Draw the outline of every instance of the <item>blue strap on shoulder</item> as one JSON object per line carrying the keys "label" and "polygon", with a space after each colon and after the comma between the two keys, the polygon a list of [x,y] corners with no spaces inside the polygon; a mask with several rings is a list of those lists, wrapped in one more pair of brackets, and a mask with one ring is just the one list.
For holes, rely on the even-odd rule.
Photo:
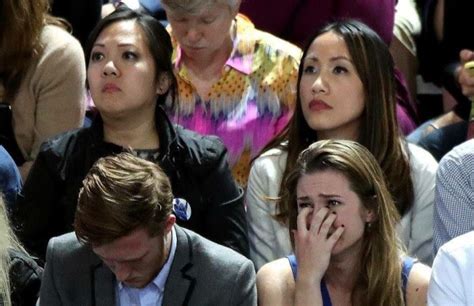
{"label": "blue strap on shoulder", "polygon": [[405,303],[406,303],[406,291],[408,279],[411,270],[413,266],[417,261],[417,260],[411,257],[407,256],[406,255],[403,259],[402,266],[402,287],[403,295]]}
{"label": "blue strap on shoulder", "polygon": [[294,278],[296,281],[297,273],[297,265],[296,258],[294,254],[287,256],[288,260],[289,260],[290,266],[291,267]]}

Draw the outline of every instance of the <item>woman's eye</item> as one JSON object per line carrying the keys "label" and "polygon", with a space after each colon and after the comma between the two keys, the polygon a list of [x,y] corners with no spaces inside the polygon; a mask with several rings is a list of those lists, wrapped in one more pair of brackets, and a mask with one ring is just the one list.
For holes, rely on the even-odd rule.
{"label": "woman's eye", "polygon": [[137,58],[137,54],[133,52],[129,51],[127,51],[123,53],[123,58],[127,60],[133,60]]}
{"label": "woman's eye", "polygon": [[310,203],[298,203],[298,207],[300,210],[306,208],[311,208],[314,206]]}
{"label": "woman's eye", "polygon": [[349,71],[344,67],[340,66],[336,66],[333,70],[334,70],[334,73],[339,74],[345,73]]}
{"label": "woman's eye", "polygon": [[95,62],[100,60],[104,58],[104,55],[102,53],[98,52],[93,52],[90,57],[91,61]]}
{"label": "woman's eye", "polygon": [[303,72],[306,74],[311,74],[316,72],[318,70],[313,66],[306,66],[305,68],[304,66]]}
{"label": "woman's eye", "polygon": [[328,206],[330,207],[339,206],[337,205],[341,204],[341,202],[336,200],[329,200],[328,202]]}

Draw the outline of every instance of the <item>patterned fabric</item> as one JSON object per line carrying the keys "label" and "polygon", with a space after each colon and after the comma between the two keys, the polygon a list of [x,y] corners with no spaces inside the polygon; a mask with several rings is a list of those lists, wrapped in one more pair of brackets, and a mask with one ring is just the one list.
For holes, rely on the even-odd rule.
{"label": "patterned fabric", "polygon": [[172,109],[170,99],[167,103],[169,115],[173,121],[199,133],[217,135],[222,139],[229,152],[229,162],[233,170],[234,176],[240,184],[245,186],[250,168],[250,160],[258,154],[265,144],[285,126],[289,119],[295,102],[295,97],[298,65],[301,55],[301,50],[297,47],[274,36],[256,29],[251,22],[242,15],[238,15],[233,25],[236,33],[233,42],[233,50],[223,69],[221,78],[214,84],[206,97],[199,97],[194,87],[189,80],[187,68],[181,61],[181,50],[174,39],[173,42],[175,49],[173,57],[178,84],[179,97],[177,105]]}
{"label": "patterned fabric", "polygon": [[138,149],[136,150],[132,150],[131,153],[136,156],[145,160],[152,162],[156,164],[159,164],[160,157],[160,153],[159,149]]}
{"label": "patterned fabric", "polygon": [[434,213],[434,255],[438,250],[443,244],[460,235],[468,232],[474,230],[474,140],[470,140],[456,147],[446,155],[440,162],[437,174]]}

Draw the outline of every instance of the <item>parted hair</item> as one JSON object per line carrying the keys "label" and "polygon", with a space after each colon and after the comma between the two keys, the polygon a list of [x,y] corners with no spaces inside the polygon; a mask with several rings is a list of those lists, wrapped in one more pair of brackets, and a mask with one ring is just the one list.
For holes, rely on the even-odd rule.
{"label": "parted hair", "polygon": [[298,212],[296,201],[297,197],[296,190],[297,184],[302,176],[329,170],[336,171],[342,174],[348,179],[351,190],[357,194],[362,205],[368,210],[374,212],[375,217],[370,226],[365,228],[360,256],[360,264],[361,270],[358,280],[358,284],[362,289],[361,301],[357,301],[356,305],[368,305],[395,306],[404,305],[402,289],[400,252],[402,248],[396,232],[395,226],[399,219],[399,215],[385,181],[383,172],[377,161],[369,151],[359,143],[348,140],[321,140],[311,145],[300,154],[293,168],[285,180],[283,190],[291,204],[289,210],[290,237],[292,229],[296,229],[296,220]]}
{"label": "parted hair", "polygon": [[164,75],[169,79],[170,85],[168,91],[158,96],[157,101],[157,105],[163,105],[168,94],[171,98],[172,102],[174,103],[176,91],[176,79],[173,73],[172,58],[173,49],[170,36],[163,25],[156,19],[148,14],[144,14],[129,8],[121,3],[116,10],[101,20],[90,33],[85,49],[86,63],[88,67],[92,50],[97,39],[103,30],[112,24],[123,21],[133,20],[141,28],[145,35],[146,39],[146,43],[154,62],[156,71],[155,78],[157,80]]}
{"label": "parted hair", "polygon": [[204,9],[218,3],[228,5],[231,10],[238,10],[241,0],[162,0],[161,2],[164,8],[171,11],[178,13],[187,14],[193,14],[200,13]]}
{"label": "parted hair", "polygon": [[48,24],[52,24],[67,28],[70,26],[65,21],[59,18],[53,17],[48,14],[49,6],[48,0],[2,0],[0,3],[0,81],[4,88],[4,99],[8,101],[14,98],[26,73],[34,59],[42,53],[42,47],[40,43],[40,36],[44,26]]}
{"label": "parted hair", "polygon": [[[405,142],[399,130],[396,115],[396,85],[394,77],[394,65],[392,57],[387,46],[377,34],[362,22],[348,19],[332,23],[319,30],[310,40],[303,53],[299,68],[297,84],[297,100],[294,114],[287,125],[261,152],[264,152],[273,148],[280,148],[288,153],[287,160],[281,184],[295,165],[298,155],[313,142],[319,140],[317,132],[310,127],[303,116],[300,95],[300,85],[305,57],[313,41],[319,36],[328,32],[332,32],[344,39],[358,75],[363,85],[365,100],[365,106],[361,119],[358,142],[366,147],[375,157],[382,169],[389,189],[394,197],[397,209],[402,216],[414,205],[413,184],[410,174],[410,164]],[[281,193],[283,184],[280,189],[280,199],[277,203],[278,209],[277,220],[283,223],[288,222],[289,205]]]}
{"label": "parted hair", "polygon": [[78,238],[82,243],[92,246],[102,245],[113,241],[128,234],[139,227],[145,228],[152,237],[162,234],[167,217],[171,214],[172,210],[173,195],[169,179],[158,165],[135,156],[129,153],[125,152],[117,155],[100,158],[93,166],[83,181],[83,187],[80,189],[74,223],[74,227]]}

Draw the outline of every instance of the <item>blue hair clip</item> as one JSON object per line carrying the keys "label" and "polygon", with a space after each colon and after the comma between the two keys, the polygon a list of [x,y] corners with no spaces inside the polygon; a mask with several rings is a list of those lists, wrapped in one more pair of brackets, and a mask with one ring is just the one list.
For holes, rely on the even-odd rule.
{"label": "blue hair clip", "polygon": [[173,201],[173,211],[177,218],[183,221],[188,221],[191,217],[192,212],[190,204],[185,199],[181,198],[174,198]]}

